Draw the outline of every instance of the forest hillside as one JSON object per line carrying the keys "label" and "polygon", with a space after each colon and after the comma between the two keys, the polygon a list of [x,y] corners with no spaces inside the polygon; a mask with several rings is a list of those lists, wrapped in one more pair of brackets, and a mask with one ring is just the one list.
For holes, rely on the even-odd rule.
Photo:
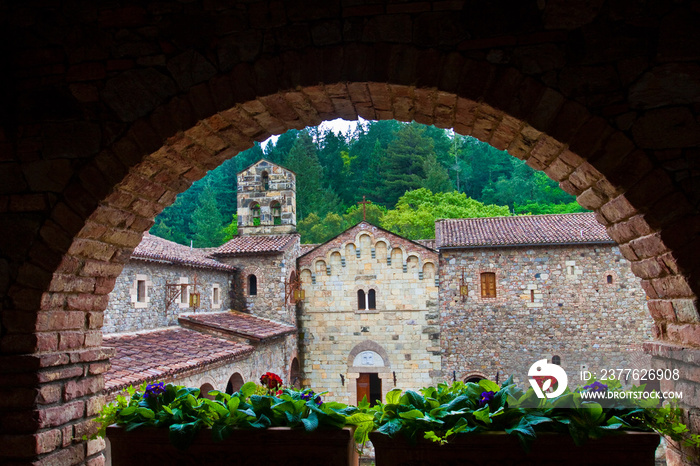
{"label": "forest hillside", "polygon": [[574,197],[566,193],[543,173],[535,171],[523,162],[476,139],[459,135],[447,130],[415,123],[404,123],[393,121],[361,122],[353,132],[345,134],[317,128],[289,131],[264,147],[258,144],[230,159],[195,183],[157,217],[150,233],[179,243],[201,247],[218,246],[236,234],[236,173],[263,158],[294,171],[297,176],[297,226],[303,243],[319,243],[331,238],[362,219],[362,211],[358,203],[363,197],[372,202],[367,208],[367,220],[411,239],[434,238],[434,219],[533,214],[564,213],[585,211],[575,201]]}

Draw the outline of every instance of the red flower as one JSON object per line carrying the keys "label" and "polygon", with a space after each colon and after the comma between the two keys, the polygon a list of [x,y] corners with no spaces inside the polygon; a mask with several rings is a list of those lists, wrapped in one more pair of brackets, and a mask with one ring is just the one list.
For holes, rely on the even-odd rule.
{"label": "red flower", "polygon": [[283,385],[282,379],[278,375],[271,372],[267,372],[262,375],[260,381],[262,385],[269,389],[275,389]]}

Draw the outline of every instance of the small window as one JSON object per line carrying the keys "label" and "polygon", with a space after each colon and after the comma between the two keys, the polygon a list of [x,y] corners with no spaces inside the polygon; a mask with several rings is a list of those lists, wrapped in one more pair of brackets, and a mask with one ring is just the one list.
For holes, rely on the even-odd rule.
{"label": "small window", "polygon": [[556,355],[552,356],[552,364],[559,365],[561,365],[561,360],[560,356]]}
{"label": "small window", "polygon": [[218,287],[214,287],[213,290],[213,303],[214,305],[218,305],[220,302],[220,291]]}
{"label": "small window", "polygon": [[530,290],[530,300],[531,302],[535,302],[535,294],[534,290]]}
{"label": "small window", "polygon": [[273,218],[273,224],[276,225],[280,225],[282,224],[281,213],[281,206],[279,202],[275,201],[270,204],[271,214]]}
{"label": "small window", "polygon": [[257,294],[257,278],[255,275],[251,274],[248,278],[248,289],[249,293],[247,293],[251,296],[256,296]]}
{"label": "small window", "polygon": [[357,293],[358,302],[358,306],[357,309],[360,310],[365,310],[366,306],[365,299],[365,294],[364,290],[358,290]]}
{"label": "small window", "polygon": [[269,175],[267,172],[263,172],[262,175],[262,187],[264,191],[270,190],[269,189]]}
{"label": "small window", "polygon": [[368,307],[371,311],[376,309],[376,294],[374,289],[370,289],[368,292]]}
{"label": "small window", "polygon": [[478,384],[481,380],[484,380],[484,378],[480,376],[476,375],[473,375],[465,379],[465,383],[474,383]]}
{"label": "small window", "polygon": [[144,280],[138,280],[137,283],[137,302],[141,303],[146,302],[146,281]]}
{"label": "small window", "polygon": [[189,304],[187,290],[188,292],[188,285],[186,284],[181,284],[180,288],[180,303],[183,304]]}
{"label": "small window", "polygon": [[607,284],[613,284],[614,280],[612,275],[607,275]]}
{"label": "small window", "polygon": [[494,272],[485,272],[481,274],[481,294],[482,298],[496,298],[496,278]]}

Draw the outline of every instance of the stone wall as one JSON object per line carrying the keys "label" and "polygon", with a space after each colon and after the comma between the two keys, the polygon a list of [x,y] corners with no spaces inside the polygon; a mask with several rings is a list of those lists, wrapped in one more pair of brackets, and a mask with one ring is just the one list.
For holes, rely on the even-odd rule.
{"label": "stone wall", "polygon": [[[117,279],[113,290],[109,295],[109,302],[105,311],[103,333],[114,333],[144,330],[177,325],[177,316],[183,313],[220,311],[228,309],[231,273],[212,269],[203,269],[132,259],[125,267]],[[178,297],[166,311],[166,283],[188,284],[188,294],[193,291],[195,273],[197,277],[197,290],[200,294],[200,305],[196,310],[189,307],[189,297],[184,304]],[[146,280],[146,303],[136,302],[136,280]],[[217,284],[219,288],[220,306],[213,305],[213,288]]]}
{"label": "stone wall", "polygon": [[[636,364],[649,368],[649,358],[641,358],[636,352],[640,342],[651,339],[651,320],[645,307],[645,294],[617,246],[595,245],[467,249],[443,250],[440,259],[440,286],[441,344],[443,351],[443,376],[448,379],[479,375],[493,379],[500,372],[500,378],[513,374],[516,380],[524,383],[530,366],[537,360],[559,355],[562,367],[568,372],[570,386],[579,384],[582,364],[592,373],[603,368],[624,369]],[[481,298],[480,275],[483,271],[496,273],[496,298]],[[463,277],[469,295],[463,301],[460,291]]]}
{"label": "stone wall", "polygon": [[[403,388],[419,388],[432,382],[432,375],[440,369],[438,316],[437,307],[438,290],[435,279],[437,256],[435,252],[367,224],[361,224],[301,258],[299,264],[305,299],[300,305],[301,351],[304,356],[305,383],[317,391],[327,391],[334,399],[355,404],[357,400],[357,379],[360,373],[377,373],[381,380],[382,397],[395,386]],[[372,288],[376,294],[376,309],[358,309],[358,289],[367,293]]]}
{"label": "stone wall", "polygon": [[[295,308],[289,299],[285,301],[285,281],[289,280],[292,273],[296,273],[296,259],[299,254],[299,241],[298,236],[292,245],[283,252],[275,254],[265,254],[232,256],[218,258],[221,262],[240,268],[244,289],[244,293],[247,309],[240,309],[240,311],[247,311],[255,315],[273,320],[296,325],[296,319]],[[256,296],[251,296],[248,289],[249,283],[248,276],[255,274],[257,281],[257,292]]]}

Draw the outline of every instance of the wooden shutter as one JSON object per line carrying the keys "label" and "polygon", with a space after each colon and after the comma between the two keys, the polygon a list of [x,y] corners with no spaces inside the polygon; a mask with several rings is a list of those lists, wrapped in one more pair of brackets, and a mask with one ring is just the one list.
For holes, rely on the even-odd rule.
{"label": "wooden shutter", "polygon": [[481,274],[481,293],[482,297],[487,298],[496,298],[496,286],[495,273],[491,272],[485,272]]}

